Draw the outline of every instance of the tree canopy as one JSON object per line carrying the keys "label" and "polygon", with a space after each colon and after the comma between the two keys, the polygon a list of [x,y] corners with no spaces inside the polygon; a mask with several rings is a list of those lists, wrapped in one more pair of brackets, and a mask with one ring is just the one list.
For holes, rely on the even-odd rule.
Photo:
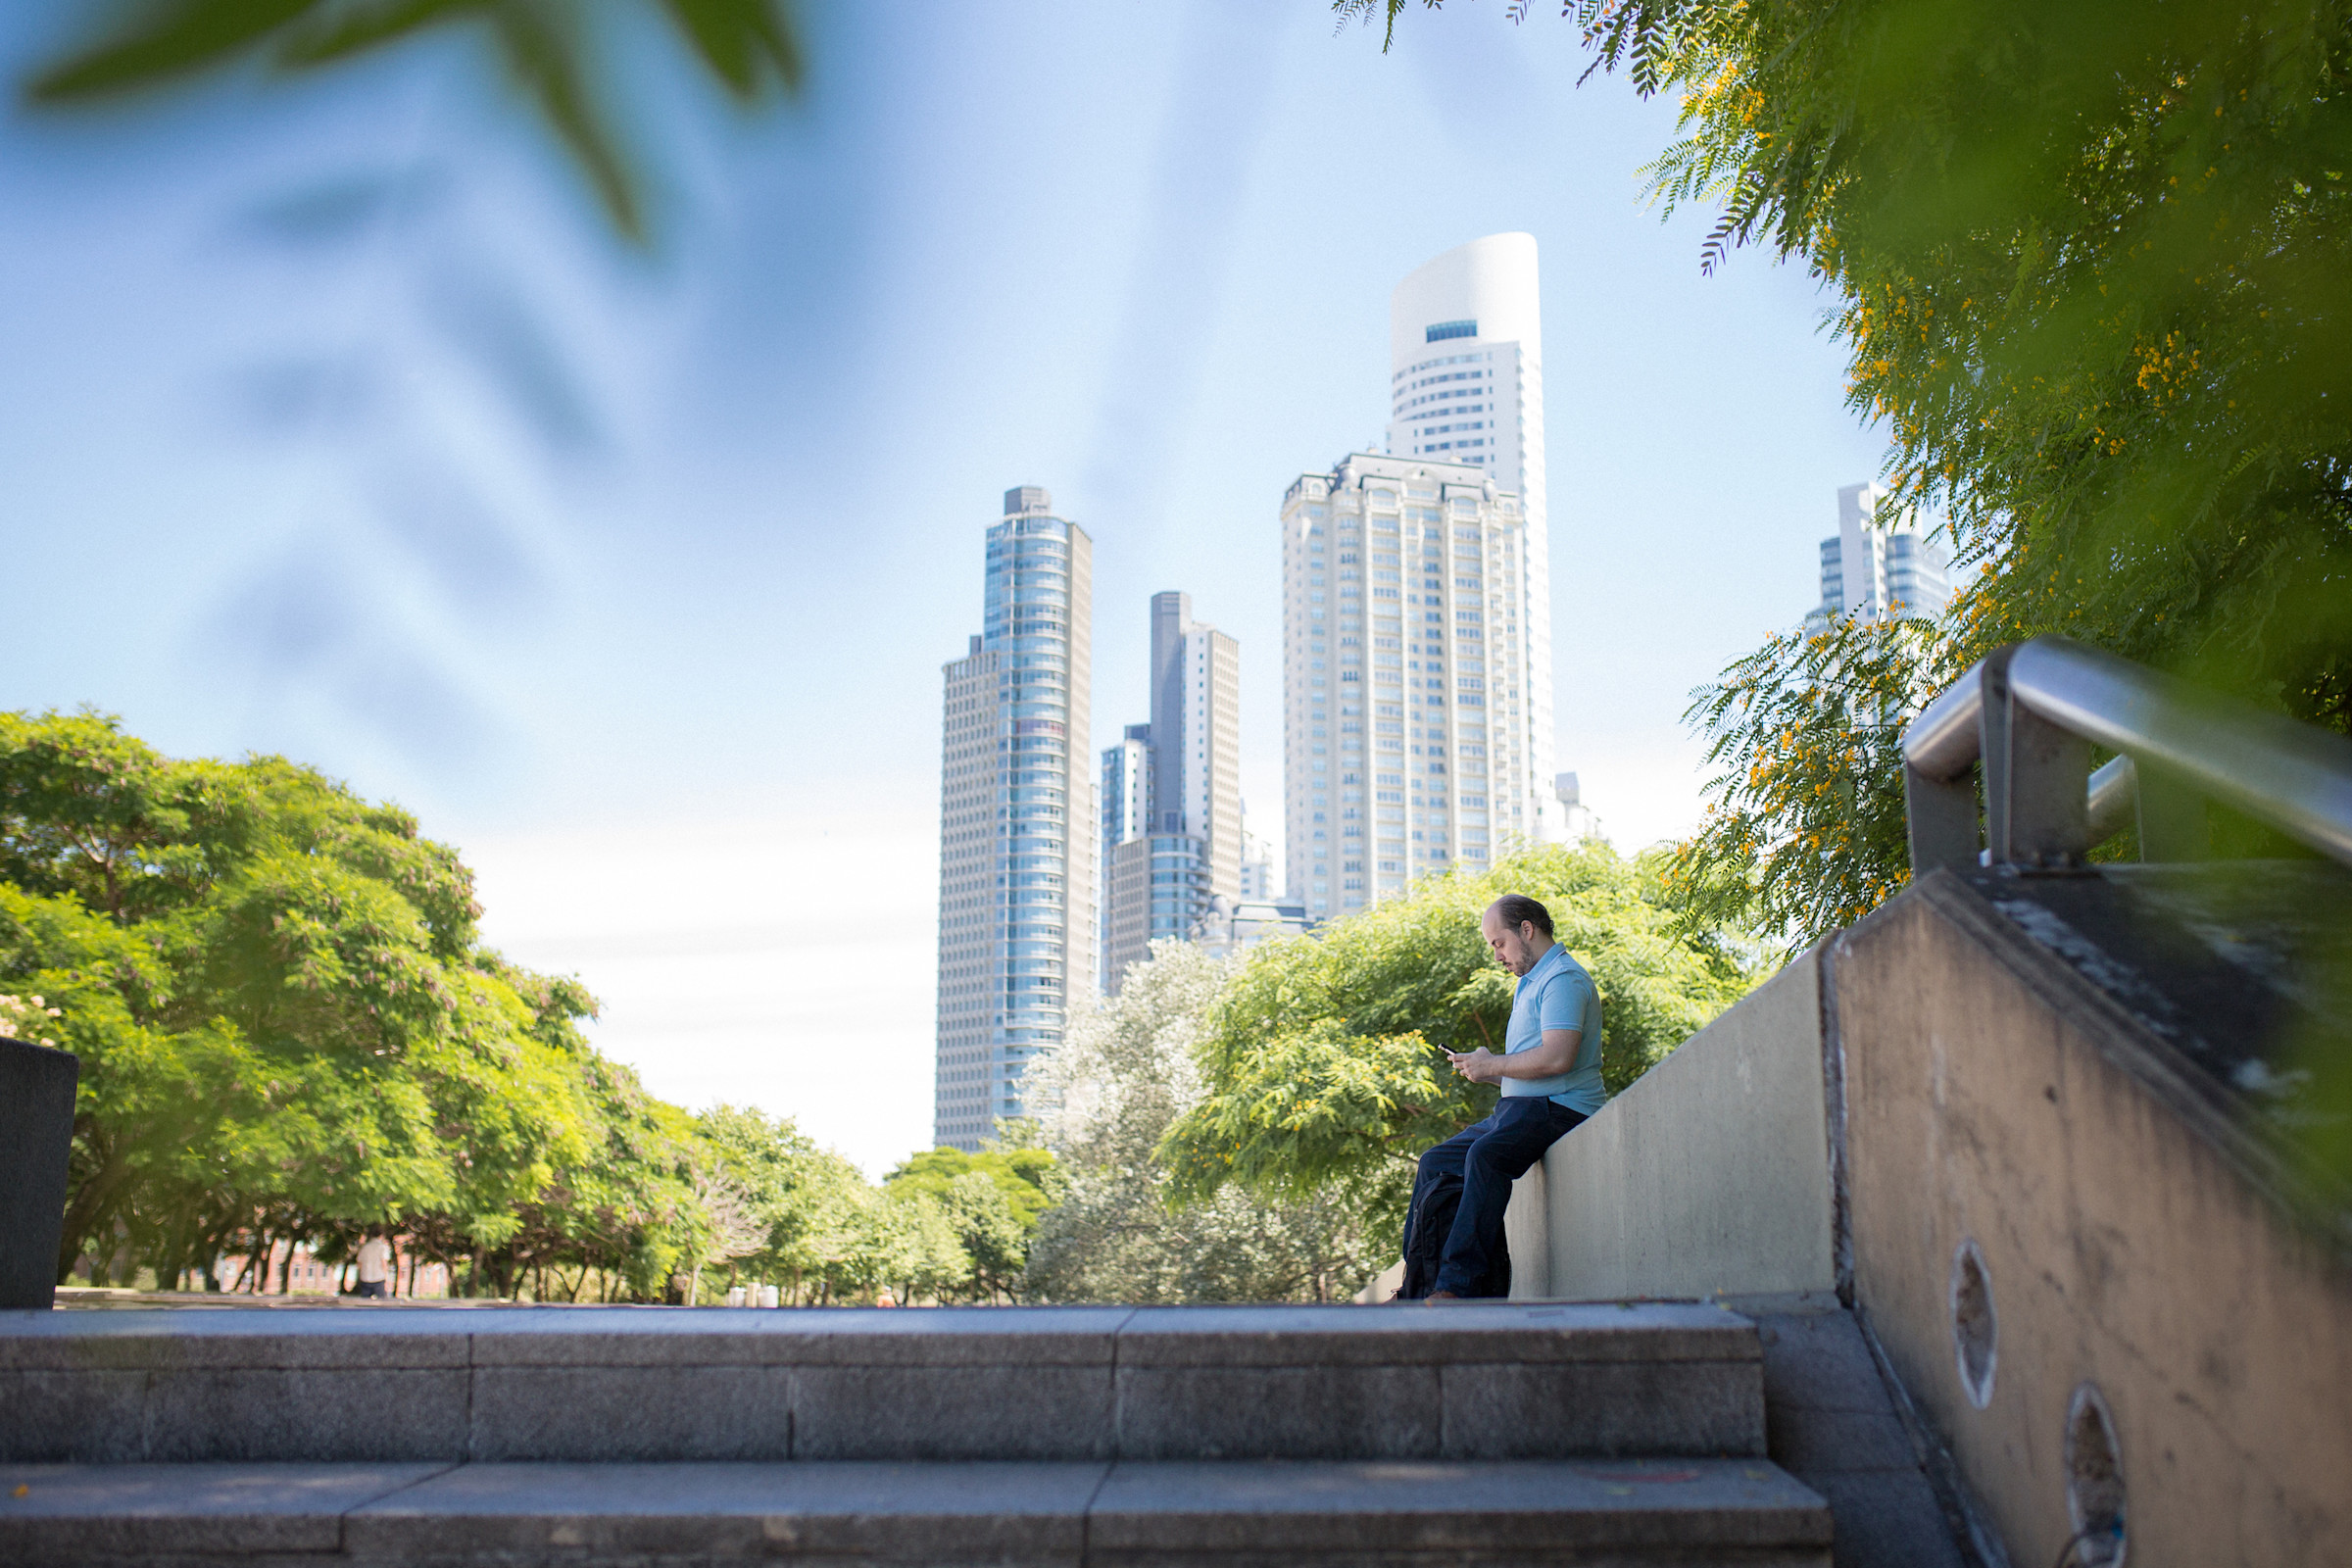
{"label": "tree canopy", "polygon": [[[102,714],[0,713],[0,1029],[75,1052],[81,1061],[60,1278],[83,1261],[96,1282],[208,1277],[224,1254],[265,1261],[281,1242],[345,1258],[368,1233],[397,1234],[417,1259],[450,1264],[463,1293],[540,1298],[671,1299],[742,1279],[777,1284],[795,1299],[864,1299],[885,1284],[906,1298],[956,1298],[1018,1282],[1028,1237],[1054,1184],[1050,1155],[1015,1148],[977,1157],[1019,1189],[1013,1198],[988,1173],[885,1191],[786,1123],[727,1105],[697,1116],[647,1094],[630,1070],[594,1051],[579,1029],[596,1004],[576,981],[531,973],[479,943],[472,878],[455,851],[421,836],[414,818],[280,758],[181,761],[157,753]],[[257,1261],[241,1284],[270,1289]]]}
{"label": "tree canopy", "polygon": [[1044,1215],[1028,1258],[1029,1291],[1039,1299],[1168,1302],[1334,1299],[1352,1295],[1383,1266],[1397,1243],[1339,1193],[1266,1198],[1230,1186],[1193,1203],[1172,1204],[1172,1174],[1157,1152],[1172,1123],[1200,1102],[1203,1090],[1195,1054],[1235,966],[1184,942],[1153,943],[1151,959],[1129,968],[1116,997],[1077,1016],[1062,1047],[1045,1064],[1037,1082],[1048,1109],[1041,1134],[1059,1161],[1063,1200]]}

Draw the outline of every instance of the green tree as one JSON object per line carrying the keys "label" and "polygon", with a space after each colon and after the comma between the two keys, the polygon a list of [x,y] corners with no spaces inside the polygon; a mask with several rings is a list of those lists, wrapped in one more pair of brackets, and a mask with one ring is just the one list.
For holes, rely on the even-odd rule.
{"label": "green tree", "polygon": [[[1958,9],[1925,0],[1568,0],[1601,70],[1624,73],[1639,92],[1681,95],[1681,135],[1647,171],[1663,205],[1716,203],[1722,215],[1699,259],[1710,270],[1744,243],[1807,263],[1835,300],[1832,331],[1848,346],[1851,407],[1888,428],[1893,508],[1945,513],[1974,578],[1934,634],[1909,629],[1871,650],[1844,636],[1815,651],[1782,638],[1699,695],[1718,759],[1852,758],[1854,769],[1831,789],[1866,806],[1852,830],[1825,832],[1816,795],[1729,770],[1715,819],[1682,867],[1694,886],[1752,889],[1762,911],[1802,941],[1905,880],[1895,842],[1867,811],[1891,786],[1880,711],[1821,695],[1879,684],[1895,660],[1943,682],[1999,643],[2059,631],[2339,731],[2352,727],[2352,8],[2344,0],[1991,1]],[[1830,864],[1808,879],[1784,852],[1819,836]],[[1397,22],[1402,0],[1340,7]]]}
{"label": "green tree", "polygon": [[1839,621],[1818,635],[1777,635],[1699,691],[1687,716],[1709,736],[1709,808],[1696,833],[1672,851],[1667,871],[1680,906],[1699,922],[1768,932],[1783,959],[1834,929],[1852,923],[1901,887],[1909,872],[1900,750],[1901,731],[1928,700],[1959,674],[1954,646],[1933,621],[1903,618],[1880,622]]}
{"label": "green tree", "polygon": [[1179,1200],[1203,1200],[1232,1184],[1262,1198],[1298,1200],[1337,1192],[1382,1232],[1400,1223],[1414,1158],[1491,1109],[1498,1091],[1456,1076],[1441,1052],[1501,1047],[1516,983],[1493,958],[1479,931],[1484,908],[1505,891],[1532,895],[1552,910],[1556,937],[1592,975],[1604,1005],[1603,1078],[1619,1092],[1740,996],[1752,981],[1730,948],[1672,906],[1657,860],[1627,860],[1603,843],[1521,851],[1485,871],[1426,878],[1406,894],[1338,922],[1319,937],[1258,948],[1217,999],[1197,1052],[1206,1093],[1173,1124],[1159,1148]]}
{"label": "green tree", "polygon": [[507,84],[544,122],[587,178],[612,224],[631,241],[649,235],[644,158],[633,150],[611,65],[622,48],[622,14],[633,9],[662,17],[710,78],[739,107],[751,108],[798,90],[804,75],[804,50],[784,0],[643,0],[629,7],[534,0],[150,0],[116,18],[103,36],[30,75],[23,88],[27,102],[42,107],[85,106],[256,64],[274,76],[312,75],[433,33],[469,33],[489,51]]}
{"label": "green tree", "polygon": [[818,1147],[787,1118],[771,1119],[755,1109],[721,1104],[700,1117],[701,1131],[730,1182],[742,1193],[745,1213],[757,1241],[729,1256],[730,1283],[773,1283],[797,1301],[825,1297],[843,1264],[860,1246],[862,1205],[870,1189],[859,1170],[844,1156]]}
{"label": "green tree", "polygon": [[1161,942],[1149,961],[1131,968],[1116,999],[1076,1018],[1061,1050],[1046,1064],[1040,1086],[1053,1108],[1042,1128],[1067,1181],[1060,1202],[1044,1214],[1029,1252],[1029,1290],[1042,1299],[1163,1302],[1345,1298],[1377,1272],[1395,1238],[1367,1231],[1357,1211],[1328,1193],[1294,1201],[1227,1188],[1180,1207],[1171,1204],[1172,1177],[1156,1153],[1168,1131],[1202,1096],[1196,1052],[1234,968],[1182,942]]}
{"label": "green tree", "polygon": [[684,1114],[645,1095],[631,1073],[594,1053],[576,1027],[594,1004],[575,982],[532,975],[478,945],[471,877],[454,852],[419,836],[415,820],[280,759],[183,761],[161,756],[100,714],[0,714],[0,990],[45,998],[51,1037],[82,1057],[61,1274],[86,1253],[99,1281],[147,1267],[167,1282],[230,1250],[265,1259],[276,1242],[309,1241],[335,1256],[372,1229],[399,1228],[427,1255],[463,1268],[471,1288],[512,1295],[555,1265],[598,1271],[605,1293],[655,1298],[710,1235],[692,1178],[702,1145]]}
{"label": "green tree", "polygon": [[982,1298],[1019,1299],[1029,1242],[1060,1184],[1052,1152],[1038,1147],[1004,1147],[1000,1140],[974,1154],[944,1146],[912,1154],[885,1179],[885,1190],[893,1195],[929,1194],[948,1216],[971,1265],[971,1286]]}

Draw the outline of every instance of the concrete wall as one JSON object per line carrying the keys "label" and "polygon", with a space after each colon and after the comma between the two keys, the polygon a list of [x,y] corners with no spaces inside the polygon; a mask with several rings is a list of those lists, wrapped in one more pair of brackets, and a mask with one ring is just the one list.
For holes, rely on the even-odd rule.
{"label": "concrete wall", "polygon": [[[1842,1055],[1857,1302],[1910,1395],[1938,1430],[2019,1567],[2054,1561],[2069,1540],[2067,1426],[2077,1389],[2094,1383],[2115,1420],[2132,1566],[2342,1563],[2352,1559],[2352,1270],[2265,1196],[2261,1152],[2193,1069],[1949,874],[1936,872],[1842,938],[1834,963]],[[1953,1300],[1955,1254],[1974,1243],[1990,1283],[1991,1386],[1981,1408],[1962,1383]]]}
{"label": "concrete wall", "polygon": [[1775,1294],[1835,1289],[1831,1186],[1822,1051],[1821,961],[1818,950],[1807,953],[1679,1049],[1552,1150],[1516,1187],[1507,1220],[1515,1297],[1589,1299]]}

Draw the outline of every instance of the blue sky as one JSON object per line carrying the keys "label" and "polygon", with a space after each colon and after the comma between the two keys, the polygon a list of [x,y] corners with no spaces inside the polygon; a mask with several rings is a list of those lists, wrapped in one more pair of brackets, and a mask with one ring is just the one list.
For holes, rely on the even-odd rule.
{"label": "blue sky", "polygon": [[[1560,759],[1624,848],[1685,831],[1698,810],[1697,750],[1679,722],[1690,688],[1810,606],[1837,487],[1875,475],[1886,442],[1842,408],[1842,360],[1804,273],[1751,253],[1701,278],[1705,212],[1659,221],[1636,172],[1672,135],[1672,109],[1584,71],[1570,24],[1471,2],[1405,18],[1395,53],[1307,0],[810,8],[813,82],[801,103],[748,122],[702,101],[655,34],[627,37],[625,80],[662,177],[661,246],[626,252],[461,40],[421,47],[318,84],[225,81],[121,114],[0,122],[0,520],[15,577],[0,705],[102,707],[175,754],[288,753],[411,808],[480,870],[488,934],[526,962],[580,973],[607,1004],[596,1037],[671,1099],[760,1103],[878,1170],[928,1140],[939,668],[979,625],[981,537],[1007,486],[1039,482],[1096,538],[1096,733],[1142,717],[1148,595],[1176,587],[1244,645],[1245,794],[1279,826],[1277,503],[1290,480],[1378,439],[1385,414],[1387,297],[1397,278],[1443,249],[1501,229],[1535,233],[1544,273]],[[13,78],[69,35],[75,9],[56,4],[0,19],[0,57]]]}

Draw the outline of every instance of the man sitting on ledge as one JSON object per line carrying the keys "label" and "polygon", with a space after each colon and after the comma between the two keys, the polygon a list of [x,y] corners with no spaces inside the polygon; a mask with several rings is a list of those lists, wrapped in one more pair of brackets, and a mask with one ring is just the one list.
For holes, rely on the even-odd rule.
{"label": "man sitting on ledge", "polygon": [[1499,962],[1519,977],[1501,1055],[1483,1048],[1447,1056],[1457,1072],[1475,1082],[1498,1082],[1502,1097],[1492,1114],[1425,1152],[1419,1162],[1406,1242],[1408,1291],[1416,1243],[1426,1257],[1437,1236],[1414,1237],[1413,1228],[1442,1218],[1444,1203],[1431,1200],[1457,1180],[1460,1198],[1445,1235],[1430,1301],[1502,1294],[1498,1281],[1508,1278],[1503,1220],[1513,1182],[1539,1160],[1550,1145],[1599,1109],[1605,1098],[1600,1069],[1602,1027],[1600,1001],[1591,975],[1553,940],[1553,923],[1546,906],[1532,898],[1511,893],[1495,901],[1485,912],[1481,932]]}

